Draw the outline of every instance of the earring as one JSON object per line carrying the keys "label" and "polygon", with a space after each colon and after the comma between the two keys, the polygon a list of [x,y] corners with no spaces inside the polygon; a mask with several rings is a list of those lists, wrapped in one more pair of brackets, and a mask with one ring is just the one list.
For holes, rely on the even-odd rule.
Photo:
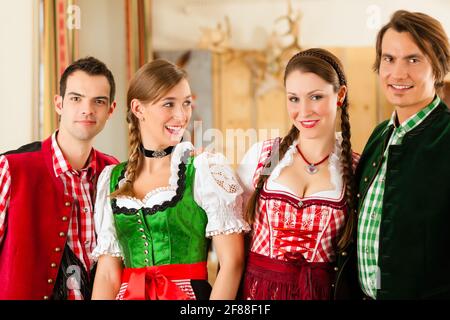
{"label": "earring", "polygon": [[337,104],[338,107],[342,107],[342,105],[343,105],[341,101],[338,101]]}

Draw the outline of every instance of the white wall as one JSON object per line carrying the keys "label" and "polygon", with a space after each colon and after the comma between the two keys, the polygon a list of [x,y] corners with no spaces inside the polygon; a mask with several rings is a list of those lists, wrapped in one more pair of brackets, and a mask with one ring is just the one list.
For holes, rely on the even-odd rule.
{"label": "white wall", "polygon": [[[0,5],[0,153],[9,150],[38,139],[38,135],[36,131],[37,119],[32,117],[38,106],[38,102],[34,100],[38,84],[35,78],[37,74],[36,63],[39,57],[36,45],[36,24],[38,5],[38,0],[25,0],[7,1],[1,0]],[[102,151],[113,155],[122,160],[127,158],[127,128],[125,120],[126,70],[124,5],[122,0],[78,0],[81,11],[81,27],[79,31],[80,47],[80,56],[92,55],[105,62],[114,74],[116,83],[116,91],[117,109],[103,131],[96,139],[95,146]]]}
{"label": "white wall", "polygon": [[[268,36],[273,29],[275,19],[287,13],[287,0],[153,0],[154,18],[153,22],[154,38],[154,46],[155,50],[185,49],[194,47],[201,35],[200,27],[215,27],[218,22],[223,22],[225,16],[229,16],[232,32],[232,46],[236,48],[250,49],[265,48]],[[379,25],[371,23],[378,20],[381,25],[387,22],[391,14],[398,9],[404,9],[412,11],[421,11],[429,14],[441,21],[448,34],[450,34],[450,1],[445,0],[314,0],[292,0],[294,10],[300,9],[302,16],[300,28],[301,36],[301,45],[305,47],[318,46],[373,46]]]}
{"label": "white wall", "polygon": [[81,10],[81,27],[79,31],[79,51],[80,57],[89,56],[93,56],[101,60],[107,65],[114,75],[116,86],[116,95],[117,107],[112,117],[108,122],[105,128],[96,138],[94,146],[104,152],[115,156],[122,161],[127,158],[127,124],[125,118],[127,81],[126,76],[126,55],[124,2],[121,0],[79,0],[78,4]]}
{"label": "white wall", "polygon": [[0,153],[13,149],[30,142],[34,139],[33,134],[32,108],[38,108],[37,102],[33,101],[33,93],[36,89],[32,79],[37,75],[33,73],[33,62],[35,58],[33,51],[33,24],[35,21],[33,15],[34,1],[26,0],[18,0],[16,1],[0,1]]}

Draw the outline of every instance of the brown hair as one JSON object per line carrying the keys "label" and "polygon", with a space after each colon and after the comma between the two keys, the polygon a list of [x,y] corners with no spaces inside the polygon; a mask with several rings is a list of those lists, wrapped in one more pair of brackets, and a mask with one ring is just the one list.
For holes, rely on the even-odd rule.
{"label": "brown hair", "polygon": [[392,16],[390,21],[378,32],[376,44],[376,59],[373,67],[374,71],[379,72],[379,68],[381,60],[382,50],[382,42],[385,32],[391,28],[398,32],[408,32],[412,37],[419,48],[430,60],[435,78],[435,88],[438,89],[443,86],[444,77],[450,70],[450,45],[446,34],[440,22],[428,15],[418,12],[411,12],[403,10],[398,10]]}
{"label": "brown hair", "polygon": [[143,154],[141,150],[142,140],[140,132],[140,125],[138,119],[131,110],[131,103],[133,99],[137,99],[143,103],[153,103],[160,99],[183,79],[187,78],[186,72],[174,64],[164,59],[157,59],[142,66],[136,73],[130,82],[127,94],[127,119],[129,131],[129,157],[126,169],[126,174],[127,180],[120,188],[111,194],[112,198],[122,195],[129,196],[134,196],[133,183],[140,172],[143,162]]}
{"label": "brown hair", "polygon": [[107,79],[110,86],[110,93],[109,100],[110,98],[109,104],[113,103],[115,95],[115,82],[112,73],[103,62],[93,57],[86,57],[75,61],[66,68],[61,76],[59,84],[60,90],[60,96],[64,97],[66,89],[67,82],[67,78],[72,74],[77,71],[82,71],[92,76],[103,76]]}
{"label": "brown hair", "polygon": [[[341,64],[338,58],[331,53],[323,49],[314,48],[308,50],[299,52],[291,58],[286,67],[284,77],[284,83],[286,83],[286,79],[289,74],[296,70],[313,73],[317,75],[327,82],[333,85],[334,91],[338,92],[341,87],[347,83],[345,75]],[[347,94],[341,107],[341,128],[343,140],[341,144],[342,148],[342,153],[340,158],[343,169],[343,179],[345,186],[345,194],[348,210],[348,216],[344,230],[338,243],[338,248],[341,250],[347,246],[351,239],[356,219],[355,206],[355,195],[354,175],[352,167],[353,160],[350,138],[350,125],[348,111],[348,101]],[[278,151],[274,150],[264,165],[265,168],[272,164],[274,163],[275,157],[282,159],[289,147],[299,137],[299,130],[293,125],[289,132],[281,141]],[[259,175],[256,187],[249,201],[245,214],[246,220],[250,223],[254,222],[260,191],[271,172]]]}

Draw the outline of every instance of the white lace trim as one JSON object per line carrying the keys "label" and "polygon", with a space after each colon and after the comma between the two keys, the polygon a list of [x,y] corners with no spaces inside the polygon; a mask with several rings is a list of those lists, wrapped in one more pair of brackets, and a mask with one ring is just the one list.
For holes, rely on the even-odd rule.
{"label": "white lace trim", "polygon": [[206,237],[210,238],[210,237],[223,234],[227,235],[235,233],[239,233],[246,232],[250,231],[250,228],[247,224],[247,226],[243,226],[230,229],[223,231],[215,230],[217,231],[210,231],[206,233]]}
{"label": "white lace trim", "polygon": [[96,252],[91,254],[91,256],[96,262],[100,256],[105,255],[109,255],[113,257],[119,257],[123,260],[125,259],[121,253],[112,253],[108,251],[104,250],[106,251],[100,252]]}
{"label": "white lace trim", "polygon": [[[231,203],[227,205],[222,203],[221,206],[217,206],[217,204],[212,203],[204,206],[204,210],[208,213],[208,222],[205,233],[207,237],[212,234],[227,234],[235,232],[250,231],[250,227],[248,223],[243,219],[242,214],[242,197],[237,197],[235,203]],[[232,231],[237,230],[239,231]]]}
{"label": "white lace trim", "polygon": [[[135,197],[128,196],[122,197],[131,200],[137,203],[141,206],[145,206],[149,199],[154,196],[154,195],[164,191],[176,191],[178,184],[178,178],[179,164],[181,163],[183,154],[187,150],[194,150],[193,145],[189,142],[183,142],[176,145],[173,151],[171,160],[170,169],[171,174],[169,178],[169,185],[157,188],[152,190],[148,192],[142,200]],[[118,182],[120,188],[126,180],[127,175],[125,172],[124,178]]]}
{"label": "white lace trim", "polygon": [[205,152],[196,157],[194,164],[198,170],[202,172],[202,178],[209,180],[218,187],[218,192],[227,198],[234,201],[235,197],[243,192],[242,188],[234,174],[233,170],[227,164],[228,162],[224,155],[219,153],[211,153]]}
{"label": "white lace trim", "polygon": [[96,262],[100,256],[106,254],[110,255],[114,257],[121,257],[124,261],[124,257],[119,244],[118,240],[113,236],[102,236],[104,237],[99,237],[96,248],[95,248],[91,254],[91,256]]}
{"label": "white lace trim", "polygon": [[[208,218],[208,222],[205,232],[206,235],[211,234],[229,233],[245,231],[250,231],[250,226],[242,219],[242,196],[243,190],[229,165],[225,156],[219,153],[212,153],[204,152],[195,157],[194,161],[194,165],[196,169],[193,188],[194,199],[198,205],[204,209]],[[118,198],[117,205],[129,208],[138,208],[151,205],[160,204],[169,199],[170,192],[166,193],[162,191],[170,191],[174,193],[170,197],[174,197],[178,182],[179,177],[178,170],[184,154],[187,150],[193,151],[195,147],[189,142],[184,142],[177,145],[173,152],[170,166],[171,174],[169,181],[169,186],[152,190],[141,200],[131,197]]]}
{"label": "white lace trim", "polygon": [[182,155],[183,157],[185,151],[187,150],[191,150],[191,151],[195,150],[194,147],[191,142],[185,141],[187,142],[182,142],[176,145],[176,147],[174,148],[170,167],[171,175],[169,179],[169,185],[176,188],[178,183],[179,175],[178,177],[179,165],[182,160]]}
{"label": "white lace trim", "polygon": [[129,196],[124,196],[126,199],[134,201],[138,203],[142,206],[146,206],[145,205],[152,196],[154,196],[154,195],[164,191],[176,191],[176,186],[167,186],[163,187],[160,187],[152,190],[148,192],[142,200],[135,197]]}
{"label": "white lace trim", "polygon": [[269,179],[273,181],[277,179],[278,178],[280,174],[282,169],[291,165],[292,165],[293,161],[293,155],[296,151],[296,146],[298,143],[298,141],[294,141],[292,145],[289,147],[284,156],[280,161],[276,167],[274,169],[269,178]]}
{"label": "white lace trim", "polygon": [[[335,188],[335,190],[341,190],[343,185],[342,178],[342,166],[340,160],[342,149],[341,147],[342,137],[340,132],[336,132],[336,138],[333,152],[330,154],[328,166],[331,182]],[[293,155],[297,152],[296,147],[298,143],[298,139],[290,146],[286,152],[284,157],[280,161],[273,171],[269,178],[273,183],[278,178],[282,170],[286,167],[292,165],[293,161]]]}

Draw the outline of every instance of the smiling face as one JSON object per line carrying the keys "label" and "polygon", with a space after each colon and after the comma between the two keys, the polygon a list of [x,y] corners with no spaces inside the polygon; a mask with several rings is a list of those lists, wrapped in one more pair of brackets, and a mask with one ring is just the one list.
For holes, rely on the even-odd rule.
{"label": "smiling face", "polygon": [[435,80],[432,66],[428,58],[420,49],[414,41],[410,33],[406,32],[398,32],[393,29],[388,29],[384,35],[382,40],[381,53],[381,60],[379,70],[379,81],[387,99],[392,104],[400,108],[407,108],[415,113],[428,104],[435,95]]}
{"label": "smiling face", "polygon": [[289,115],[294,125],[300,132],[303,138],[310,139],[319,138],[334,135],[336,119],[338,96],[343,97],[345,93],[345,87],[341,87],[339,94],[334,90],[333,85],[327,82],[313,72],[303,72],[299,70],[294,70],[287,76],[286,81],[287,106]]}
{"label": "smiling face", "polygon": [[68,77],[64,97],[59,96],[55,96],[55,110],[60,116],[59,134],[69,138],[73,141],[87,142],[91,142],[96,135],[103,129],[107,121],[111,115],[115,107],[115,102],[109,101],[110,93],[110,86],[106,77],[101,75],[92,76],[82,71],[76,71]]}
{"label": "smiling face", "polygon": [[143,103],[136,99],[131,102],[131,107],[135,116],[139,119],[141,137],[145,148],[155,150],[160,150],[179,143],[189,123],[192,113],[192,97],[190,87],[186,79],[183,79],[157,101],[147,103]]}

